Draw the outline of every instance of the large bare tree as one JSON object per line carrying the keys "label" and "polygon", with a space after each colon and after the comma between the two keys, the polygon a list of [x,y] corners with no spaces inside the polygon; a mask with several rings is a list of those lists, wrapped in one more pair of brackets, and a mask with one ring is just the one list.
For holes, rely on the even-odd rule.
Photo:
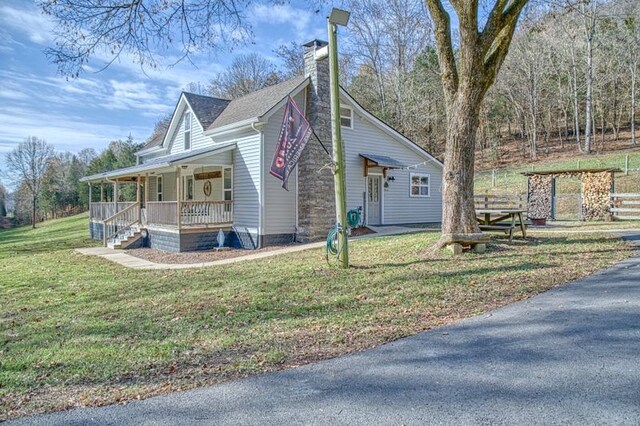
{"label": "large bare tree", "polygon": [[[46,50],[48,57],[55,63],[62,74],[69,76],[78,76],[92,57],[100,56],[107,59],[107,66],[124,54],[144,67],[156,67],[168,54],[173,57],[173,62],[186,58],[203,49],[225,50],[246,42],[252,37],[251,27],[246,18],[247,11],[254,1],[218,0],[110,0],[106,1],[84,0],[36,0],[44,13],[52,17],[57,25],[55,29],[56,45]],[[177,56],[170,55],[177,52]]]}
{"label": "large bare tree", "polygon": [[32,227],[35,229],[38,198],[42,189],[42,186],[50,160],[53,158],[54,152],[53,147],[43,140],[33,136],[28,138],[6,155],[6,162],[7,172],[10,178],[17,187],[21,185],[26,188],[31,199],[32,215]]}
{"label": "large bare tree", "polygon": [[207,89],[210,95],[233,99],[277,83],[280,81],[280,77],[274,64],[267,58],[257,53],[241,54],[234,58],[229,68],[215,76],[211,81]]}
{"label": "large bare tree", "polygon": [[442,246],[455,239],[479,233],[474,206],[474,169],[476,134],[478,130],[481,106],[488,89],[492,86],[508,51],[520,15],[528,0],[495,0],[482,29],[479,25],[479,0],[448,0],[458,19],[459,42],[456,50],[450,13],[441,0],[425,0],[434,23],[436,46],[439,62],[447,115],[447,132],[445,148],[442,195],[443,201],[442,236],[437,246]]}

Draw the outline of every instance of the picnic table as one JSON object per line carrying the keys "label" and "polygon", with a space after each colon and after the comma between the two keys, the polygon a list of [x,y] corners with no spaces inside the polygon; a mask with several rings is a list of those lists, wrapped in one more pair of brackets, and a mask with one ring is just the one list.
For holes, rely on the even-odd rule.
{"label": "picnic table", "polygon": [[522,233],[523,239],[526,239],[526,225],[523,219],[523,213],[526,213],[526,210],[520,209],[475,209],[480,230],[499,230],[503,231],[509,235],[509,241],[511,241],[516,227],[519,227]]}

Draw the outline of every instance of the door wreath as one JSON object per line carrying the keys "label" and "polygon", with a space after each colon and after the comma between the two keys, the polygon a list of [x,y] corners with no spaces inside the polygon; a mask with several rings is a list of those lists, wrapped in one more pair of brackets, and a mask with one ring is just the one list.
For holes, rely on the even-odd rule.
{"label": "door wreath", "polygon": [[204,184],[204,188],[203,188],[205,196],[207,196],[207,197],[211,195],[211,183],[208,179]]}

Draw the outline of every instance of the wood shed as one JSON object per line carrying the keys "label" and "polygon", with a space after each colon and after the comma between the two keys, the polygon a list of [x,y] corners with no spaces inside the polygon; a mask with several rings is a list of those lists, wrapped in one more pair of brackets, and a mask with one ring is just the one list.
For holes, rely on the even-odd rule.
{"label": "wood shed", "polygon": [[555,218],[556,179],[560,177],[579,177],[581,184],[581,218],[586,221],[605,220],[610,220],[610,197],[614,190],[615,181],[614,174],[622,171],[617,168],[585,168],[581,169],[536,171],[523,173],[528,179],[528,218],[534,221],[542,221]]}

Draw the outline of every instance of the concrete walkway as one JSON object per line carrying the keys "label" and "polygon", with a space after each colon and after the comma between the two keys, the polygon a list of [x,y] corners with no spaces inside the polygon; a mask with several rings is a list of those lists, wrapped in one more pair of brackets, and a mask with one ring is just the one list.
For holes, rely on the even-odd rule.
{"label": "concrete walkway", "polygon": [[[340,424],[357,425],[382,424],[472,424],[485,425],[622,424],[637,425],[640,420],[640,257],[636,256],[600,273],[486,314],[426,332],[366,351],[307,366],[210,387],[133,402],[127,405],[77,410],[20,420],[15,425],[122,424],[149,425],[220,425]],[[640,233],[629,237],[640,245]]]}
{"label": "concrete walkway", "polygon": [[[98,256],[110,261],[132,269],[147,270],[193,269],[230,264],[244,261],[261,259],[288,253],[292,253],[315,248],[324,247],[325,241],[312,243],[296,245],[280,249],[255,253],[247,254],[247,255],[207,262],[180,264],[158,263],[147,260],[128,254],[126,250],[115,250],[103,247],[96,247],[76,249],[75,251],[83,255]],[[382,226],[378,227],[369,227],[377,233],[351,238],[355,240],[359,239],[388,236],[426,231],[425,229],[417,228],[411,228],[399,226]]]}

